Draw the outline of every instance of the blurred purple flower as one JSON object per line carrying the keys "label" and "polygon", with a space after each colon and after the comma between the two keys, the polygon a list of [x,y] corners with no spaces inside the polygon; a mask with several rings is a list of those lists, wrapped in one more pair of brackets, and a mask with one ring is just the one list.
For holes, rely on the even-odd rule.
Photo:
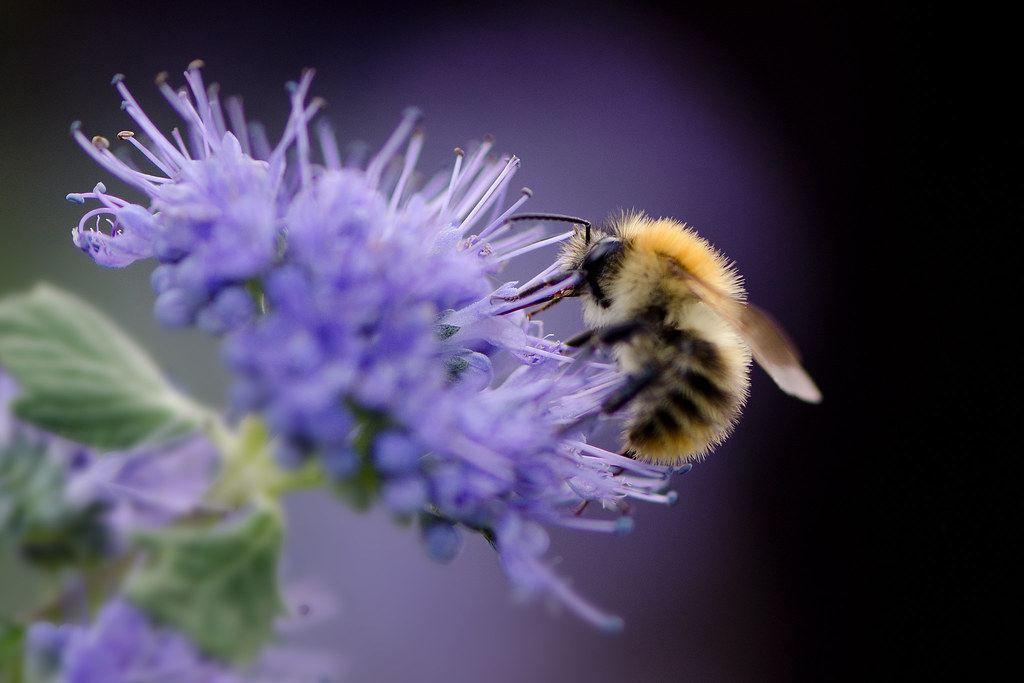
{"label": "blurred purple flower", "polygon": [[109,526],[120,533],[167,524],[178,517],[197,511],[202,505],[204,495],[217,474],[218,456],[215,446],[206,438],[195,433],[166,444],[124,452],[108,453],[79,469],[68,482],[68,496],[74,500],[102,500],[107,506],[106,520]]}
{"label": "blurred purple flower", "polygon": [[[397,517],[419,516],[429,555],[446,560],[457,552],[459,527],[483,533],[496,548],[508,577],[522,591],[552,593],[589,620],[611,629],[618,623],[575,597],[544,563],[547,524],[615,533],[629,530],[621,500],[628,496],[667,503],[668,472],[589,445],[586,438],[603,399],[621,380],[612,366],[568,356],[518,309],[530,301],[515,298],[555,273],[554,266],[521,286],[514,282],[495,287],[490,278],[514,257],[569,235],[544,238],[542,229],[516,230],[507,220],[529,197],[528,191],[506,206],[507,187],[520,161],[493,157],[489,138],[466,154],[459,149],[451,172],[417,184],[416,164],[424,138],[415,128],[419,112],[408,110],[396,130],[366,166],[344,165],[329,127],[315,128],[321,163],[313,163],[310,123],[321,103],[306,102],[312,71],[291,87],[291,114],[282,139],[272,148],[246,124],[238,99],[223,106],[193,65],[186,74],[191,96],[160,83],[161,91],[188,123],[189,144],[175,131],[172,143],[153,126],[119,79],[115,82],[127,110],[150,140],[150,148],[123,134],[159,169],[160,175],[147,175],[116,159],[104,142],[73,133],[83,148],[113,174],[143,191],[151,201],[148,209],[110,196],[101,188],[68,198],[102,202],[73,232],[75,243],[102,265],[118,266],[153,255],[161,264],[153,274],[158,319],[173,325],[195,324],[225,337],[223,360],[233,375],[231,395],[235,411],[260,413],[278,440],[281,463],[296,464],[318,456],[326,472],[363,502],[378,497]],[[104,216],[111,221],[109,234],[85,226],[85,221]],[[579,514],[589,501],[610,512],[603,519]]]}
{"label": "blurred purple flower", "polygon": [[34,624],[28,631],[26,654],[28,670],[56,673],[51,679],[67,683],[127,683],[136,681],[163,682],[227,683],[238,680],[224,667],[201,657],[186,638],[171,630],[154,627],[143,614],[122,600],[114,600],[102,608],[91,627],[64,625],[57,626],[44,622]]}
{"label": "blurred purple flower", "polygon": [[[172,629],[155,625],[140,611],[123,599],[115,598],[100,610],[90,625],[35,623],[28,629],[25,653],[27,680],[67,683],[137,683],[331,683],[342,664],[337,658],[284,646],[271,647],[252,665],[243,670],[231,668],[198,652],[189,639]],[[295,623],[306,618],[304,614],[282,619],[279,627],[284,633],[296,627]],[[326,597],[317,592],[313,597],[322,606]]]}
{"label": "blurred purple flower", "polygon": [[18,393],[17,383],[0,367],[0,455],[6,453],[7,458],[43,457],[59,474],[61,484],[50,493],[57,498],[52,501],[32,501],[44,509],[68,507],[75,510],[101,509],[102,524],[110,535],[109,540],[117,543],[133,530],[166,524],[179,516],[193,512],[201,506],[203,497],[217,473],[218,455],[214,446],[207,438],[197,434],[189,435],[167,443],[125,451],[99,454],[93,449],[57,436],[16,418],[9,409],[10,402]]}

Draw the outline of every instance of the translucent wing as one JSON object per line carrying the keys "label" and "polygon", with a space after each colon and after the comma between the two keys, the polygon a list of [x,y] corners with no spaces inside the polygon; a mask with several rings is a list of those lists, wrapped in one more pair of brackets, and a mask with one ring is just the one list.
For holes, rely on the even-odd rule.
{"label": "translucent wing", "polygon": [[821,392],[801,365],[797,350],[780,326],[763,310],[751,304],[737,301],[688,271],[680,265],[680,274],[688,280],[694,292],[701,301],[735,328],[750,348],[755,359],[783,391],[810,403],[819,403],[822,398]]}
{"label": "translucent wing", "polygon": [[782,390],[805,401],[816,403],[821,402],[822,396],[817,386],[801,365],[797,351],[778,324],[764,311],[750,304],[745,304],[741,307],[737,328],[751,349],[755,358]]}

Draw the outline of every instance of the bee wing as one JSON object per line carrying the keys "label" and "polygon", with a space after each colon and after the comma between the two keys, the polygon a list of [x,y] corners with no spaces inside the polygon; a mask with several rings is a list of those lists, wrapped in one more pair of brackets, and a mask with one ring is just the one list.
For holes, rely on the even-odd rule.
{"label": "bee wing", "polygon": [[[810,403],[819,403],[822,398],[821,392],[801,365],[797,350],[779,324],[760,308],[745,302],[737,302],[713,286],[682,268],[694,292],[702,302],[735,328],[750,348],[755,359],[783,391]],[[732,306],[724,302],[737,304]]]}
{"label": "bee wing", "polygon": [[802,365],[795,347],[778,324],[763,310],[748,303],[742,306],[737,327],[744,339],[750,347],[756,360],[772,378],[783,391],[810,403],[819,403],[822,398],[820,391]]}

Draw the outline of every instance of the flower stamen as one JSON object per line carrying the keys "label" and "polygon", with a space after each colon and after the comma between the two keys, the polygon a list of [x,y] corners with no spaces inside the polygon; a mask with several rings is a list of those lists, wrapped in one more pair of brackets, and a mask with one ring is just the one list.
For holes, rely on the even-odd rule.
{"label": "flower stamen", "polygon": [[389,137],[379,152],[372,159],[366,169],[366,175],[371,185],[376,186],[379,182],[383,170],[395,155],[402,144],[412,133],[416,125],[422,117],[422,113],[418,108],[411,107],[406,109],[397,127]]}
{"label": "flower stamen", "polygon": [[417,129],[412,135],[410,140],[405,158],[402,172],[394,189],[389,204],[388,209],[390,213],[395,213],[408,181],[412,173],[416,166],[424,141],[424,134],[421,129]]}

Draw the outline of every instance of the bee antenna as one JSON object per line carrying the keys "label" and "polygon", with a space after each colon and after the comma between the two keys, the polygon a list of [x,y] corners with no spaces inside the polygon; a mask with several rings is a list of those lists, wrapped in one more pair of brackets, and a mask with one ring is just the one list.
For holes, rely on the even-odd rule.
{"label": "bee antenna", "polygon": [[585,226],[585,231],[586,243],[589,244],[591,223],[585,219],[559,214],[536,213],[534,214],[521,214],[509,217],[506,222],[522,221],[523,220],[548,221],[567,222]]}

